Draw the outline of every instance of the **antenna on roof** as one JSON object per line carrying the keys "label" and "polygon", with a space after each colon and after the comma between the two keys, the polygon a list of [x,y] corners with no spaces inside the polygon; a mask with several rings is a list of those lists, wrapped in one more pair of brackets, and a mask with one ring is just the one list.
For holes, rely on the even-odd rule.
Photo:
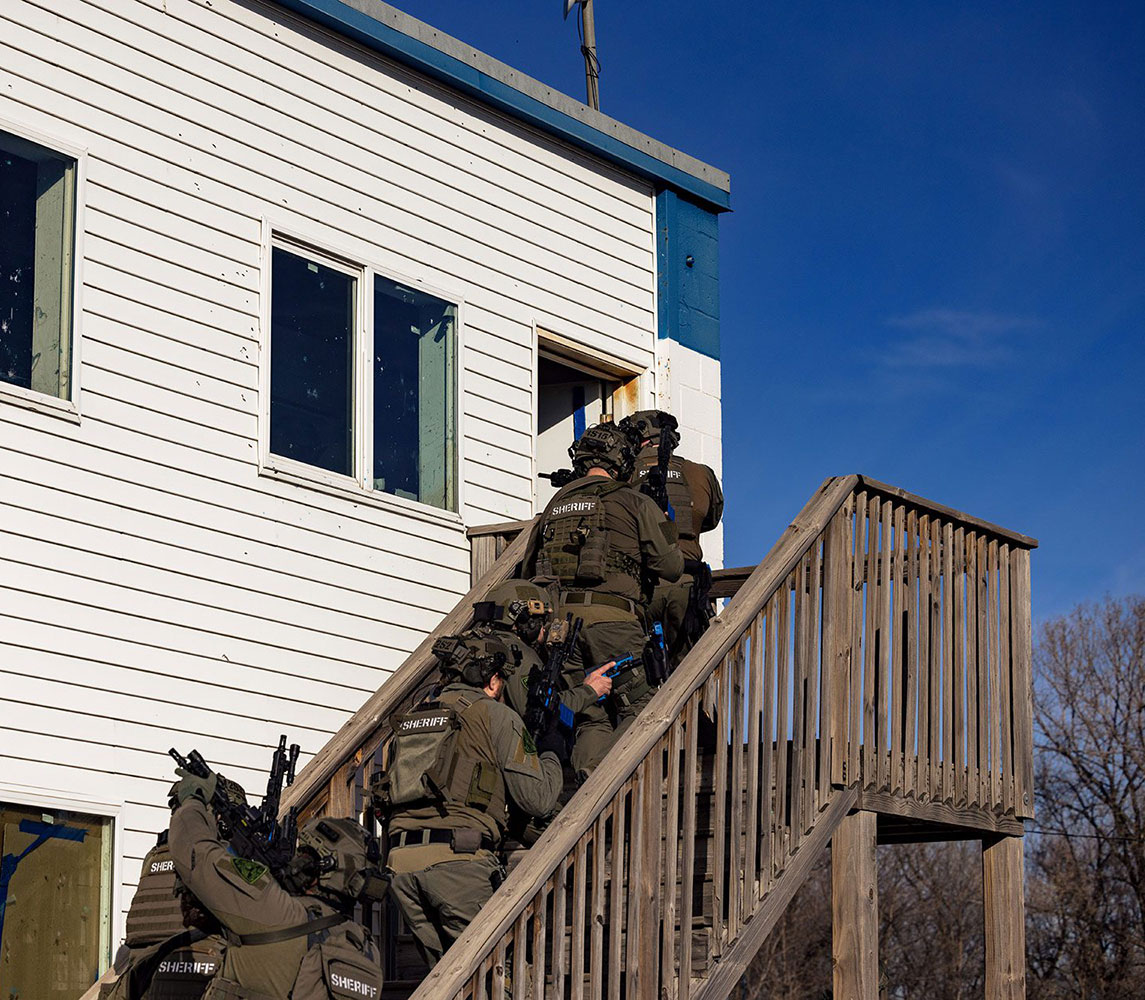
{"label": "antenna on roof", "polygon": [[566,21],[574,8],[578,8],[578,32],[581,38],[581,51],[585,60],[587,103],[593,110],[599,110],[599,82],[600,64],[597,57],[593,8],[593,0],[563,0],[564,16]]}

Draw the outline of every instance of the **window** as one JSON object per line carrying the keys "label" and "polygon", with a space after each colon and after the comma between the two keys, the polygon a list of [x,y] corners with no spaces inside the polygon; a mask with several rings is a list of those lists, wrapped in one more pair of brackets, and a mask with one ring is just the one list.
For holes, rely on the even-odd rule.
{"label": "window", "polygon": [[0,879],[0,996],[34,1000],[73,1000],[91,986],[109,964],[111,936],[112,822],[109,818],[59,810],[27,807],[0,802],[0,853],[4,878]]}
{"label": "window", "polygon": [[0,382],[61,399],[70,399],[76,189],[76,161],[5,131],[0,131]]}
{"label": "window", "polygon": [[456,410],[458,305],[373,271],[277,239],[272,242],[270,286],[270,372],[269,463],[274,468],[306,474],[305,468],[352,479],[362,488],[450,511],[457,511],[457,419]]}

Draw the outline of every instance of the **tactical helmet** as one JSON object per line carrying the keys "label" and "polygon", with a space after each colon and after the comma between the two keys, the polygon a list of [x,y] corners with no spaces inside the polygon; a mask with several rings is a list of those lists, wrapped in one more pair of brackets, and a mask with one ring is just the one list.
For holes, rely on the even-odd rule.
{"label": "tactical helmet", "polygon": [[623,429],[632,431],[639,440],[640,444],[649,439],[657,439],[664,435],[668,437],[669,447],[674,450],[679,444],[678,420],[672,414],[659,410],[642,410],[622,419],[618,425]]}
{"label": "tactical helmet", "polygon": [[372,880],[378,877],[379,848],[375,837],[358,822],[350,818],[315,818],[308,821],[298,833],[298,853],[311,852],[316,856],[318,887],[341,898],[358,899]]}
{"label": "tactical helmet", "polygon": [[629,433],[612,423],[600,423],[589,428],[568,450],[575,472],[583,477],[591,467],[598,466],[607,470],[620,481],[627,480],[631,474],[638,449]]}
{"label": "tactical helmet", "polygon": [[434,643],[433,652],[439,661],[443,675],[459,675],[464,682],[476,687],[485,687],[494,675],[506,676],[520,655],[519,649],[515,655],[513,650],[498,638],[465,635],[441,637]]}
{"label": "tactical helmet", "polygon": [[493,588],[484,601],[474,603],[474,621],[512,629],[519,637],[531,644],[537,641],[541,630],[548,622],[553,612],[553,606],[546,591],[536,584],[526,580],[507,580]]}

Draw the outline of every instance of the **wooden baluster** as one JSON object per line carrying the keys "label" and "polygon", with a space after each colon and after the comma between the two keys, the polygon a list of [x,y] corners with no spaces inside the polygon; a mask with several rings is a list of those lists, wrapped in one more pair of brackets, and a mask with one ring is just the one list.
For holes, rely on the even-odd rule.
{"label": "wooden baluster", "polygon": [[574,851],[570,954],[568,972],[570,979],[570,992],[572,1000],[583,1000],[585,976],[585,947],[587,856],[587,833],[578,840]]}
{"label": "wooden baluster", "polygon": [[487,995],[486,988],[486,976],[491,964],[491,958],[486,958],[479,965],[472,979],[470,986],[470,990],[473,1000],[486,1000]]}
{"label": "wooden baluster", "polygon": [[667,775],[665,785],[666,803],[664,831],[664,884],[661,947],[661,982],[669,997],[673,994],[673,986],[676,982],[676,940],[678,856],[679,839],[680,765],[680,755],[682,735],[682,716],[676,716],[667,735]]}
{"label": "wooden baluster", "polygon": [[996,695],[991,692],[989,648],[990,644],[988,605],[988,549],[986,536],[979,534],[976,539],[976,575],[975,584],[978,591],[977,606],[979,701],[979,804],[991,805],[991,756],[990,733],[992,726],[992,714],[995,710],[994,699]]}
{"label": "wooden baluster", "polygon": [[807,638],[809,631],[809,602],[806,594],[809,574],[806,555],[795,568],[794,607],[792,705],[792,728],[790,779],[790,850],[795,853],[803,836],[804,820],[804,801],[803,784],[806,774],[805,766],[807,661]]}
{"label": "wooden baluster", "polygon": [[877,633],[878,629],[879,573],[879,531],[880,503],[877,496],[872,496],[868,505],[865,592],[864,711],[862,738],[863,784],[868,789],[878,785],[879,742],[876,724],[877,704],[877,654],[879,645]]}
{"label": "wooden baluster", "polygon": [[626,852],[626,809],[625,800],[631,785],[631,780],[615,795],[613,810],[613,833],[611,859],[608,984],[608,994],[611,1000],[621,1000],[621,972],[623,965],[623,943],[622,935],[627,917],[625,903],[625,887],[630,881],[626,876],[625,864]]}
{"label": "wooden baluster", "polygon": [[918,580],[917,603],[914,614],[918,641],[916,664],[917,678],[917,717],[915,795],[922,800],[928,800],[932,794],[931,777],[932,756],[931,749],[932,730],[931,691],[932,668],[931,651],[932,592],[931,573],[930,518],[924,514],[918,518],[918,545],[916,553],[915,566]]}
{"label": "wooden baluster", "polygon": [[750,627],[750,657],[747,672],[748,693],[747,746],[747,792],[746,815],[747,820],[744,865],[745,915],[753,913],[760,896],[759,863],[761,843],[759,810],[760,806],[760,755],[762,750],[760,732],[763,692],[763,618],[758,614]]}
{"label": "wooden baluster", "polygon": [[966,633],[966,654],[965,667],[967,691],[967,802],[976,805],[981,804],[980,783],[981,753],[982,692],[980,688],[980,665],[978,623],[978,591],[977,534],[970,530],[965,537]]}
{"label": "wooden baluster", "polygon": [[823,657],[824,661],[823,714],[828,723],[821,727],[821,738],[827,742],[828,769],[821,777],[818,809],[824,809],[832,785],[842,786],[851,774],[848,766],[850,693],[852,653],[851,642],[851,594],[854,504],[849,497],[834,519],[828,532],[824,562],[823,621]]}
{"label": "wooden baluster", "polygon": [[877,702],[875,732],[877,752],[877,787],[882,791],[890,791],[890,754],[891,750],[890,705],[890,663],[893,640],[891,589],[891,576],[893,531],[892,527],[893,503],[887,500],[882,503],[880,527],[880,547],[878,589],[878,609]]}
{"label": "wooden baluster", "polygon": [[700,764],[698,750],[698,725],[701,694],[697,692],[689,699],[685,710],[684,731],[686,744],[683,768],[683,821],[681,830],[682,848],[680,899],[680,954],[678,988],[679,1000],[689,1000],[691,989],[694,895],[697,788]]}
{"label": "wooden baluster", "polygon": [[904,579],[907,575],[905,564],[905,508],[900,505],[893,509],[893,533],[891,563],[891,625],[888,631],[888,639],[891,667],[890,712],[888,730],[890,753],[889,762],[889,787],[892,792],[900,794],[904,786],[905,756],[906,751],[904,726],[905,706],[905,675],[904,624],[906,595]]}
{"label": "wooden baluster", "polygon": [[867,501],[865,491],[856,495],[853,534],[853,556],[850,556],[851,572],[849,601],[851,617],[850,624],[848,730],[846,782],[849,786],[861,780],[861,750],[863,739],[864,651],[867,644],[863,636],[864,610],[867,522]]}
{"label": "wooden baluster", "polygon": [[920,555],[918,539],[919,527],[917,513],[913,510],[908,513],[906,523],[906,569],[905,578],[902,582],[906,589],[906,644],[904,652],[905,670],[904,773],[902,786],[904,795],[916,798],[916,777],[922,752],[918,744],[918,719],[919,675],[918,638]]}
{"label": "wooden baluster", "polygon": [[629,859],[626,897],[628,902],[625,924],[627,934],[625,963],[626,967],[626,996],[631,999],[641,997],[640,987],[643,977],[640,967],[640,927],[646,918],[643,909],[643,895],[640,884],[644,867],[644,854],[646,849],[644,797],[647,793],[645,768],[637,766],[633,774],[630,814]]}
{"label": "wooden baluster", "polygon": [[810,558],[809,591],[807,598],[809,609],[809,632],[807,637],[806,672],[806,707],[805,740],[806,751],[803,820],[802,836],[813,826],[817,808],[819,782],[825,780],[823,751],[826,741],[826,733],[821,725],[820,709],[822,702],[820,695],[823,678],[821,632],[821,600],[823,572],[822,536],[812,546]]}
{"label": "wooden baluster", "polygon": [[1001,685],[1001,728],[1000,739],[1002,754],[1002,799],[1004,811],[1010,812],[1015,809],[1013,739],[1014,735],[1013,692],[1010,632],[1010,546],[1006,543],[1001,543],[998,555],[998,571],[999,635],[998,640],[1000,681]]}
{"label": "wooden baluster", "polygon": [[566,965],[565,960],[565,944],[567,939],[566,916],[569,860],[566,855],[558,864],[553,890],[552,952],[553,984],[553,997],[563,997]]}
{"label": "wooden baluster", "polygon": [[742,636],[728,657],[731,668],[729,706],[731,774],[730,789],[728,908],[727,936],[730,942],[736,938],[741,920],[744,894],[743,887],[744,818],[743,814],[744,784],[744,755],[743,726],[745,710],[744,699],[744,672],[746,668],[745,640]]}
{"label": "wooden baluster", "polygon": [[725,887],[724,882],[727,866],[726,838],[727,828],[728,765],[728,683],[729,661],[726,655],[712,674],[713,684],[716,694],[716,745],[712,820],[714,856],[713,871],[712,954],[717,957],[723,952]]}
{"label": "wooden baluster", "polygon": [[534,909],[533,918],[534,925],[533,930],[533,1000],[545,1000],[546,995],[547,957],[547,921],[548,907],[554,880],[550,877],[542,888],[538,895]]}
{"label": "wooden baluster", "polygon": [[952,672],[954,731],[952,766],[954,775],[954,801],[958,806],[966,805],[966,748],[964,645],[965,623],[965,586],[964,573],[966,548],[963,527],[954,530],[954,546],[953,557],[955,561],[953,588],[953,668]]}
{"label": "wooden baluster", "polygon": [[603,994],[603,940],[606,917],[606,903],[607,897],[605,883],[606,855],[606,829],[608,818],[614,806],[609,806],[601,812],[596,821],[592,847],[592,882],[590,916],[591,922],[589,979],[591,1000],[602,1000]]}
{"label": "wooden baluster", "polygon": [[790,704],[789,650],[790,636],[790,575],[780,587],[776,595],[777,600],[776,649],[777,697],[776,701],[775,784],[775,858],[774,873],[776,877],[785,868],[788,855],[788,798],[787,794],[789,745],[788,730],[788,712]]}
{"label": "wooden baluster", "polygon": [[777,626],[779,595],[775,594],[767,604],[764,613],[764,636],[763,721],[761,737],[761,785],[763,800],[762,830],[764,842],[761,846],[761,862],[760,897],[766,895],[774,879],[777,861],[776,852],[780,837],[779,814],[779,795],[776,775],[778,742],[775,727],[777,705],[776,682]]}
{"label": "wooden baluster", "polygon": [[515,1000],[527,1000],[528,994],[529,978],[527,960],[527,947],[529,907],[525,907],[517,919],[513,935],[513,968],[512,995]]}
{"label": "wooden baluster", "polygon": [[644,845],[640,870],[641,916],[637,929],[639,944],[639,982],[635,996],[649,1000],[657,1000],[659,993],[660,902],[662,897],[663,777],[663,756],[664,740],[662,739],[643,762],[644,776],[642,780],[644,820],[642,834]]}
{"label": "wooden baluster", "polygon": [[1015,795],[1017,815],[1021,818],[1031,818],[1034,814],[1031,678],[1031,607],[1030,554],[1028,549],[1015,548],[1011,554],[1011,598],[1010,619],[1013,666],[1014,744]]}
{"label": "wooden baluster", "polygon": [[995,809],[1001,806],[1001,770],[1002,764],[1001,741],[1001,721],[1004,710],[999,670],[998,607],[998,541],[992,538],[988,543],[986,551],[986,566],[983,574],[983,590],[986,596],[988,611],[988,654],[989,748],[989,783],[988,790],[990,807]]}
{"label": "wooden baluster", "polygon": [[932,518],[930,524],[930,599],[928,664],[930,692],[930,733],[929,742],[930,774],[929,787],[932,800],[941,802],[944,797],[942,784],[943,778],[943,713],[946,700],[943,696],[944,688],[942,654],[944,629],[943,620],[943,591],[941,563],[941,525],[938,518]]}

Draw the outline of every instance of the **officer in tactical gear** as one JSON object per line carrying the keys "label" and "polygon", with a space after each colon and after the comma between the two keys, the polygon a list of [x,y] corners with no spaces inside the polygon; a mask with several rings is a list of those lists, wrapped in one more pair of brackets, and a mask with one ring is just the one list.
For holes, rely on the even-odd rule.
{"label": "officer in tactical gear", "polygon": [[181,778],[170,790],[174,808],[169,833],[170,853],[179,877],[221,924],[228,944],[221,973],[210,982],[203,1000],[325,1000],[348,997],[380,1000],[382,979],[379,955],[366,930],[352,920],[353,906],[365,895],[380,896],[377,845],[372,835],[354,820],[320,818],[309,821],[298,834],[299,848],[280,884],[264,865],[229,853],[219,839],[216,825],[208,806],[220,776],[199,777],[180,770]]}
{"label": "officer in tactical gear", "polygon": [[505,877],[498,853],[508,822],[510,804],[533,817],[545,817],[554,809],[563,785],[561,759],[563,740],[554,728],[534,744],[520,716],[501,700],[512,652],[498,637],[445,636],[434,644],[445,684],[429,702],[393,718],[394,738],[387,766],[370,782],[374,810],[385,822],[392,896],[431,968],[468,925]]}
{"label": "officer in tactical gear", "polygon": [[[557,618],[570,613],[583,619],[579,648],[565,666],[569,690],[582,688],[587,671],[631,653],[639,659],[645,646],[646,603],[652,594],[648,581],[677,580],[683,571],[683,557],[676,543],[675,529],[655,503],[628,485],[636,455],[631,437],[612,423],[592,426],[569,450],[576,478],[557,491],[544,510],[523,561],[524,575],[557,578],[562,589]],[[584,707],[577,716],[572,764],[581,781],[593,770],[651,697],[652,689],[639,664],[614,677],[611,696],[605,704],[598,701]]]}
{"label": "officer in tactical gear", "polygon": [[164,830],[144,859],[137,888],[128,911],[126,936],[113,964],[117,979],[100,985],[100,1000],[200,1000],[210,981],[221,969],[226,946],[221,927],[178,880],[168,845],[168,832]]}
{"label": "officer in tactical gear", "polygon": [[[474,603],[474,625],[470,633],[478,637],[496,637],[505,643],[511,651],[510,671],[505,684],[506,702],[524,718],[528,705],[528,682],[534,671],[543,667],[546,642],[553,616],[553,605],[546,589],[528,580],[510,579],[493,588],[484,601]],[[608,665],[604,665],[587,676],[579,688],[562,692],[561,703],[574,715],[611,693],[612,680],[607,674]]]}
{"label": "officer in tactical gear", "polygon": [[711,572],[704,562],[699,536],[714,529],[721,521],[725,500],[718,480],[712,468],[674,454],[680,440],[675,417],[661,410],[644,410],[623,419],[620,426],[630,430],[641,444],[634,465],[632,484],[637,488],[658,467],[662,437],[672,454],[667,466],[666,487],[679,537],[679,546],[686,561],[685,573],[675,582],[661,584],[656,587],[649,609],[650,618],[663,624],[670,663],[675,667],[703,632],[714,609],[706,595],[697,589],[697,577]]}

